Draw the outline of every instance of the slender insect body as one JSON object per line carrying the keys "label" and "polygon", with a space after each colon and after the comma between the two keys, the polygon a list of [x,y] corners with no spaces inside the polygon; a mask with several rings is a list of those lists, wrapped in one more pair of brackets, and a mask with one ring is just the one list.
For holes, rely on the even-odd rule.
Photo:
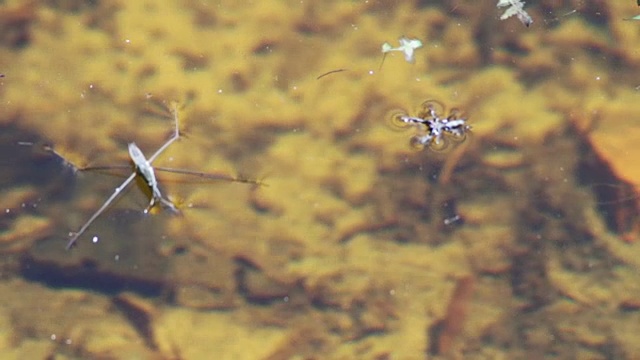
{"label": "slender insect body", "polygon": [[150,163],[136,144],[132,142],[128,147],[130,156],[135,165],[137,171],[144,179],[152,192],[152,196],[149,205],[145,211],[146,214],[155,204],[158,201],[166,207],[177,213],[178,211],[174,204],[169,200],[164,198],[159,189],[157,180],[154,169]]}
{"label": "slender insect body", "polygon": [[135,165],[137,170],[144,178],[147,183],[153,190],[157,189],[157,180],[155,176],[155,173],[153,168],[142,152],[137,146],[134,142],[130,143],[129,144],[128,148],[130,156]]}

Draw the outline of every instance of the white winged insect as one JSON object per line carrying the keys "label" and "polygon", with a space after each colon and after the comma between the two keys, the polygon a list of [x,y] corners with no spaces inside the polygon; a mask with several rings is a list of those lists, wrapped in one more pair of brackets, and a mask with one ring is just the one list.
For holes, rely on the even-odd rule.
{"label": "white winged insect", "polygon": [[533,23],[533,19],[531,17],[524,9],[524,2],[521,0],[499,0],[497,4],[498,8],[504,7],[508,7],[499,19],[504,20],[516,15],[518,19],[522,22],[522,24],[528,27]]}
{"label": "white winged insect", "polygon": [[423,43],[418,39],[410,39],[404,36],[399,39],[400,47],[394,47],[390,44],[386,42],[383,44],[381,50],[383,54],[383,58],[379,68],[381,68],[387,53],[394,51],[402,52],[406,61],[410,63],[415,63],[415,50],[422,47]]}

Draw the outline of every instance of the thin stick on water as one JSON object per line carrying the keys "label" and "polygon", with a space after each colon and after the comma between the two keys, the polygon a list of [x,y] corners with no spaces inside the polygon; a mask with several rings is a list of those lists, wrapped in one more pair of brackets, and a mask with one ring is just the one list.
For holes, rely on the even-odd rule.
{"label": "thin stick on water", "polygon": [[[152,199],[149,206],[145,212],[147,212],[154,204],[156,200],[160,200],[162,204],[178,212],[174,204],[169,201],[164,199],[157,188],[157,184],[151,163],[174,142],[180,137],[179,128],[179,122],[177,106],[175,104],[172,111],[174,116],[175,128],[174,135],[166,142],[147,160],[137,146],[133,142],[129,146],[129,152],[136,167],[135,171],[130,174],[128,178],[115,189],[114,192],[77,232],[73,234],[66,247],[67,250],[71,249],[75,244],[77,240],[86,230],[123,191],[126,187],[130,185],[134,178],[140,173],[145,179],[153,191]],[[132,152],[132,147],[135,148]]]}
{"label": "thin stick on water", "polygon": [[381,62],[379,66],[379,70],[377,71],[381,71],[381,69],[384,63],[384,62],[387,54],[388,53],[383,51],[383,56]]}
{"label": "thin stick on water", "polygon": [[340,69],[332,70],[325,73],[324,73],[316,78],[316,80],[322,79],[321,78],[331,74],[340,72],[347,71],[347,69],[341,68]]}

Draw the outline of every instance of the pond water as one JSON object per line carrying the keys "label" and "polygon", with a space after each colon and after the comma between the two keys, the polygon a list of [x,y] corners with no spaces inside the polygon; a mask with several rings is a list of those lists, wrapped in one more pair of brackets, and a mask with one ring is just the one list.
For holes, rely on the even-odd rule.
{"label": "pond water", "polygon": [[[522,9],[517,1],[482,1],[189,1],[0,2],[0,285],[5,300],[0,308],[0,358],[369,359],[634,359],[640,355],[640,260],[637,147],[640,107],[638,100],[640,23],[628,19],[640,11],[631,1],[525,1]],[[152,194],[147,179],[137,176],[87,227],[69,251],[64,246],[135,170],[127,146],[134,141],[148,159],[173,135],[172,105],[177,103],[180,137],[152,161],[161,194],[180,211],[176,215],[159,204],[146,212]],[[499,19],[505,11],[527,11],[508,18]]]}

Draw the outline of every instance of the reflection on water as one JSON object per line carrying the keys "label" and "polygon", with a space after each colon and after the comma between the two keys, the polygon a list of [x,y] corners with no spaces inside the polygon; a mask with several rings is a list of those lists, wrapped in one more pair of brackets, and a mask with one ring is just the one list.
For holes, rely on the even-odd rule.
{"label": "reflection on water", "polygon": [[[636,23],[620,21],[637,9],[596,1],[527,3],[525,8],[535,21],[527,28],[514,18],[499,20],[502,10],[490,2],[293,2],[272,0],[251,4],[200,1],[151,3],[65,2],[0,5],[1,50],[0,173],[0,287],[6,296],[0,320],[0,358],[8,357],[289,359],[294,358],[560,358],[633,359],[640,351],[636,339],[640,306],[637,180],[634,152],[623,147],[635,134],[637,83],[635,46],[640,37]],[[131,187],[95,221],[70,252],[63,248],[70,237],[124,179],[118,173],[78,172],[40,145],[51,144],[72,162],[84,165],[127,164],[127,144],[134,141],[148,155],[169,137],[168,120],[147,111],[149,103],[182,100],[184,136],[167,150],[153,165],[264,179],[265,187],[167,175],[158,178],[162,192],[181,210],[179,215],[161,211],[144,214],[150,195],[144,180]],[[447,149],[412,149],[408,144],[416,129],[390,129],[388,119],[400,109],[429,139],[451,140],[460,125],[472,125]],[[389,52],[381,69],[381,45],[404,36],[422,41],[413,64],[405,62],[400,53]],[[436,100],[464,115],[428,121],[423,103]]]}

